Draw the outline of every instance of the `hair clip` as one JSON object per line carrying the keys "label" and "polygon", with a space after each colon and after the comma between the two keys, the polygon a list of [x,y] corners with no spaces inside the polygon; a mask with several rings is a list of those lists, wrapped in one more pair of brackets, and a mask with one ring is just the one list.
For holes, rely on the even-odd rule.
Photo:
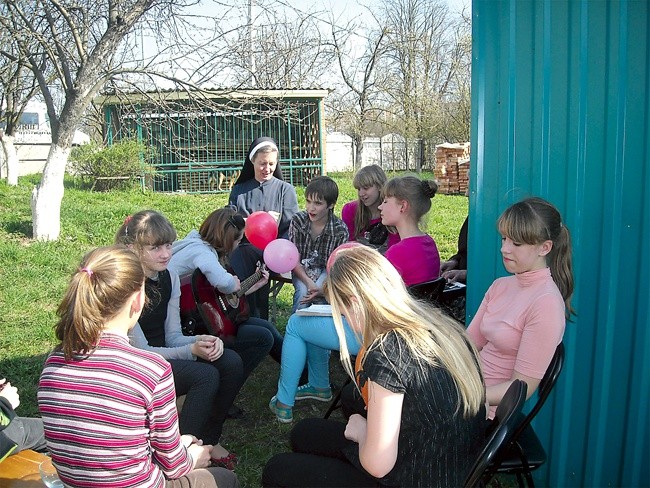
{"label": "hair clip", "polygon": [[228,217],[228,223],[232,225],[236,230],[240,230],[244,228],[245,226],[245,222],[242,216],[238,214],[235,214]]}
{"label": "hair clip", "polygon": [[123,224],[125,229],[125,236],[128,236],[128,225],[132,219],[132,215],[128,215],[125,219]]}
{"label": "hair clip", "polygon": [[79,271],[87,273],[89,277],[92,277],[93,273],[93,271],[88,267],[83,267],[79,269],[81,270]]}

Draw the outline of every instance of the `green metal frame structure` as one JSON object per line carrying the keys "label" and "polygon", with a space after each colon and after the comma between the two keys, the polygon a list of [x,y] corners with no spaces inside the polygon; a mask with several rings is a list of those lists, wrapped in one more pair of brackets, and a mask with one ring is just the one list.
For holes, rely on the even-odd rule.
{"label": "green metal frame structure", "polygon": [[101,96],[95,102],[104,111],[104,138],[109,145],[120,139],[136,138],[155,150],[156,158],[151,162],[157,173],[150,183],[154,191],[195,193],[229,191],[241,168],[248,148],[253,139],[260,136],[271,136],[277,141],[284,178],[294,185],[305,185],[313,176],[323,174],[324,162],[324,149],[322,124],[323,102],[328,90],[210,90],[206,91],[162,91]]}

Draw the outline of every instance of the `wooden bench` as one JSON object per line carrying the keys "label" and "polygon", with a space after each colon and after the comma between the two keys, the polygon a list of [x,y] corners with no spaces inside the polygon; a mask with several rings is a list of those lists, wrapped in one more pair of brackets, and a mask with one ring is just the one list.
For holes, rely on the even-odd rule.
{"label": "wooden bench", "polygon": [[275,273],[271,273],[269,281],[270,313],[270,317],[271,321],[275,324],[277,320],[277,299],[278,295],[285,283],[292,284],[291,272],[289,272],[279,275]]}
{"label": "wooden bench", "polygon": [[0,488],[43,488],[43,484],[40,477],[39,468],[40,463],[48,458],[45,455],[31,450],[25,450],[8,457],[0,463]]}

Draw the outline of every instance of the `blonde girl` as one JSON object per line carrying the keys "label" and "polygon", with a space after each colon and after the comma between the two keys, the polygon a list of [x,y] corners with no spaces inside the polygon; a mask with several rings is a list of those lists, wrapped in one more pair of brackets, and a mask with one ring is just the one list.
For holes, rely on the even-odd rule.
{"label": "blonde girl", "polygon": [[60,344],[47,359],[39,382],[38,401],[44,424],[48,448],[61,479],[68,486],[100,486],[110,480],[112,487],[138,486],[143,487],[220,486],[239,486],[234,474],[221,468],[200,469],[209,466],[212,446],[204,445],[194,437],[179,435],[175,401],[174,384],[170,365],[158,355],[137,349],[129,344],[127,334],[136,323],[146,303],[144,286],[145,274],[139,259],[133,252],[123,247],[98,248],[86,255],[75,272],[57,312],[60,318],[54,329]]}
{"label": "blonde girl", "polygon": [[479,350],[487,388],[487,398],[491,417],[505,392],[514,379],[521,379],[528,384],[528,397],[536,390],[563,336],[566,319],[572,314],[571,299],[573,292],[573,281],[570,233],[559,212],[552,204],[538,197],[532,197],[517,203],[505,210],[498,220],[498,229],[501,235],[501,253],[505,269],[513,275],[496,279],[488,290],[476,314],[468,327],[468,334]]}
{"label": "blonde girl", "polygon": [[306,420],[296,425],[291,437],[293,453],[279,455],[271,459],[263,474],[263,486],[413,486],[459,486],[463,484],[483,435],[485,417],[484,390],[475,350],[461,327],[434,308],[412,298],[394,267],[375,250],[362,246],[340,249],[336,254],[325,285],[325,292],[332,306],[334,321],[341,345],[341,357],[346,370],[354,377],[345,338],[343,315],[365,348],[356,377],[360,387],[368,387],[367,419],[357,414],[351,416],[347,424],[323,419]]}
{"label": "blonde girl", "polygon": [[181,433],[193,434],[204,442],[215,446],[212,453],[213,461],[217,464],[233,469],[236,464],[236,456],[219,444],[224,421],[244,380],[243,360],[235,351],[225,348],[221,339],[210,335],[186,336],[182,334],[179,305],[180,293],[180,283],[178,275],[167,268],[172,255],[172,243],[177,235],[170,222],[161,214],[152,210],[144,210],[127,217],[117,233],[116,242],[128,246],[139,256],[146,275],[145,291],[149,304],[130,333],[131,342],[138,348],[159,353],[171,363],[177,396],[186,395],[179,419]]}
{"label": "blonde girl", "polygon": [[383,187],[387,180],[386,175],[381,167],[377,165],[369,165],[363,167],[356,172],[353,181],[353,186],[357,191],[358,199],[347,203],[342,208],[341,217],[348,227],[350,237],[349,241],[357,241],[377,249],[383,253],[391,246],[399,241],[399,236],[394,229],[390,230],[381,223],[379,207],[383,200]]}

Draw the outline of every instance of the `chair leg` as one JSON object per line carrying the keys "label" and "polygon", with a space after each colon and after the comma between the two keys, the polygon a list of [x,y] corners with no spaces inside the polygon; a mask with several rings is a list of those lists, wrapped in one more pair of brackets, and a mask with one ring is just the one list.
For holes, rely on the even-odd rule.
{"label": "chair leg", "polygon": [[521,472],[517,472],[516,474],[518,486],[521,488],[523,488],[527,485],[524,482],[524,477]]}
{"label": "chair leg", "polygon": [[324,419],[328,419],[333,412],[338,409],[341,408],[341,400],[342,388],[341,388],[333,399],[331,403],[323,417]]}
{"label": "chair leg", "polygon": [[341,387],[331,402],[323,418],[328,419],[333,412],[338,409],[342,408],[341,397],[344,387],[350,383],[351,383],[351,379],[348,377],[345,383]]}
{"label": "chair leg", "polygon": [[527,482],[527,486],[530,488],[534,488],[535,486],[531,471],[530,470],[526,470],[525,475]]}

